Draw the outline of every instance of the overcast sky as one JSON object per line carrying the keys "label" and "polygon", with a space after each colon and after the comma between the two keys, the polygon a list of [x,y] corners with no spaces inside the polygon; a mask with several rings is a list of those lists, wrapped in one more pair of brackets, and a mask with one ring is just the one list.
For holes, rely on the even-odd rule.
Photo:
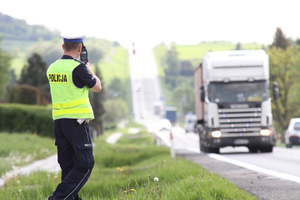
{"label": "overcast sky", "polygon": [[295,39],[300,37],[300,12],[297,0],[104,0],[51,0],[47,1],[39,0],[8,0],[0,4],[0,12],[19,19],[24,19],[29,24],[33,24],[44,25],[52,30],[56,29],[62,32],[78,31],[83,32],[88,36],[93,36],[114,41],[117,40],[123,44],[140,43],[145,43],[155,45],[164,42],[168,43],[173,41],[179,44],[196,44],[202,41],[215,41],[224,40],[231,41],[235,43],[256,42],[266,44],[266,45],[271,43],[277,27],[281,27],[286,36]]}

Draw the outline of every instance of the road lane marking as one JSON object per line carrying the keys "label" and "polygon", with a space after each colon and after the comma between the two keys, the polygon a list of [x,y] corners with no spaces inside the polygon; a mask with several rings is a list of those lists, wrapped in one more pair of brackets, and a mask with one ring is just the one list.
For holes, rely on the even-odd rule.
{"label": "road lane marking", "polygon": [[[256,172],[260,172],[271,176],[287,180],[295,182],[300,183],[300,177],[284,173],[279,172],[272,170],[270,170],[260,167],[250,164],[232,159],[216,154],[209,154],[211,153],[207,154],[206,155],[214,159],[232,164],[248,169]],[[200,150],[196,148],[192,148],[190,147],[185,149],[196,153],[200,153]]]}
{"label": "road lane marking", "polygon": [[250,164],[232,159],[216,154],[208,154],[206,155],[217,160],[225,162],[239,166],[256,172],[260,172],[271,176],[287,180],[295,182],[300,183],[300,177],[284,173],[278,172],[276,171],[263,168]]}
{"label": "road lane marking", "polygon": [[[270,170],[263,168],[250,164],[232,159],[216,154],[205,154],[208,156],[215,159],[242,167],[256,172],[260,172],[268,175],[286,180],[292,181],[298,183],[300,183],[300,177],[284,173],[279,172],[272,170]],[[201,153],[199,149],[200,148],[187,147],[185,148],[184,149],[186,150],[197,153]],[[168,139],[163,137],[162,136],[157,134],[157,136],[161,138],[167,145],[169,147],[170,147],[170,143]],[[178,149],[182,149],[184,148],[175,148],[175,150]]]}

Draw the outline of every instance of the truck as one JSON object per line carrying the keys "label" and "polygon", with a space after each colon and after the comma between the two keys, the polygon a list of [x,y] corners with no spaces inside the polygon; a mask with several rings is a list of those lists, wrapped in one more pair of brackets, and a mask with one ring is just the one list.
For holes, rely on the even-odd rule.
{"label": "truck", "polygon": [[176,114],[177,116],[177,111],[176,107],[165,107],[165,118],[169,120],[174,127],[175,124],[177,119]]}
{"label": "truck", "polygon": [[[276,134],[273,126],[272,119],[271,101],[269,89],[269,59],[267,53],[263,50],[236,50],[234,51],[228,51],[210,52],[206,53],[198,67],[194,70],[195,105],[197,120],[197,131],[199,135],[200,151],[206,153],[219,153],[220,148],[228,146],[236,147],[237,146],[243,146],[248,147],[250,153],[259,151],[264,152],[272,152],[276,141]],[[279,96],[279,90],[278,85],[275,81],[272,86],[273,96],[272,100],[276,100]]]}

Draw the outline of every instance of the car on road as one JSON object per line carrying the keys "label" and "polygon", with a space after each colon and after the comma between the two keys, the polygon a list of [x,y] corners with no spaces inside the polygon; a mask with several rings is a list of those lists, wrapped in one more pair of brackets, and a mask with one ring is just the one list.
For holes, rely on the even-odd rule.
{"label": "car on road", "polygon": [[290,120],[289,125],[286,131],[285,132],[285,143],[287,148],[292,148],[293,145],[300,145],[300,118],[293,118],[291,119]]}
{"label": "car on road", "polygon": [[185,121],[184,128],[187,134],[189,132],[194,132],[195,128],[195,124],[197,123],[197,116],[193,114],[189,113],[185,116]]}
{"label": "car on road", "polygon": [[141,89],[141,83],[136,83],[135,90],[137,92],[139,92]]}
{"label": "car on road", "polygon": [[171,122],[167,119],[161,119],[158,124],[158,130],[160,131],[167,130],[171,130],[172,126]]}

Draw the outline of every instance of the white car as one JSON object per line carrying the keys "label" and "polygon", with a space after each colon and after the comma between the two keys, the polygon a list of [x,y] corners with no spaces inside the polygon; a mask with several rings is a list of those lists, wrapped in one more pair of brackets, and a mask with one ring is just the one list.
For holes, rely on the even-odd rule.
{"label": "white car", "polygon": [[159,131],[166,130],[171,130],[172,126],[171,122],[167,119],[161,119],[158,124],[158,129]]}
{"label": "white car", "polygon": [[191,114],[187,114],[185,117],[185,122],[184,126],[186,133],[190,132],[194,132],[196,121],[197,123],[197,119],[196,115]]}
{"label": "white car", "polygon": [[294,118],[290,119],[289,125],[286,131],[285,132],[285,140],[286,146],[287,148],[291,148],[294,145],[300,145],[300,118]]}

